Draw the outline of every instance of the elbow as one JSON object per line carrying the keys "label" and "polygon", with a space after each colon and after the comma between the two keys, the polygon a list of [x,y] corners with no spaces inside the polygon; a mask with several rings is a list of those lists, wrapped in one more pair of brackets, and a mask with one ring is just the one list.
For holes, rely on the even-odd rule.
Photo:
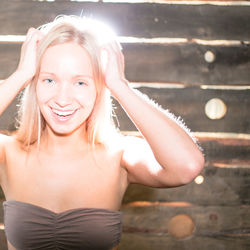
{"label": "elbow", "polygon": [[187,184],[191,182],[200,174],[203,169],[205,164],[205,159],[201,152],[200,155],[194,159],[193,159],[186,164],[186,173],[183,177],[183,185]]}
{"label": "elbow", "polygon": [[202,152],[198,157],[189,159],[189,160],[184,161],[184,165],[183,163],[179,165],[175,166],[174,171],[167,171],[163,172],[166,174],[162,175],[161,181],[159,187],[166,187],[164,188],[182,186],[188,184],[194,180],[201,172],[203,169],[205,164],[205,160],[202,154]]}

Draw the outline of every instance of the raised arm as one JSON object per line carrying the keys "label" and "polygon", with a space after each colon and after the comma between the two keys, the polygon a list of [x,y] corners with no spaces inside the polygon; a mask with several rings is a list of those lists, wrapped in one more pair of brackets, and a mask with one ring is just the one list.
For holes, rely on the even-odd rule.
{"label": "raised arm", "polygon": [[191,135],[181,122],[177,121],[172,114],[160,108],[137,91],[130,88],[124,76],[123,56],[116,44],[106,47],[108,54],[108,64],[106,67],[106,84],[112,94],[118,101],[146,140],[142,140],[137,138],[129,138],[125,139],[122,163],[126,168],[128,172],[128,178],[131,183],[138,183],[155,187],[172,187],[186,184],[193,180],[198,175],[202,169],[204,164],[204,157]]}
{"label": "raised arm", "polygon": [[[42,37],[42,33],[34,28],[30,28],[27,34],[26,39],[22,46],[21,53],[20,61],[17,70],[7,79],[0,83],[0,116],[16,96],[29,82],[35,74],[36,70],[36,55],[37,45],[39,41]],[[0,164],[4,162],[5,155],[4,151],[6,143],[6,140],[8,140],[7,136],[0,134]]]}
{"label": "raised arm", "polygon": [[26,39],[22,46],[21,53],[20,61],[17,70],[7,79],[0,84],[0,116],[8,106],[13,100],[16,96],[27,84],[31,80],[35,74],[36,70],[36,55],[37,45],[42,36],[42,33],[34,28],[30,28],[27,34]]}

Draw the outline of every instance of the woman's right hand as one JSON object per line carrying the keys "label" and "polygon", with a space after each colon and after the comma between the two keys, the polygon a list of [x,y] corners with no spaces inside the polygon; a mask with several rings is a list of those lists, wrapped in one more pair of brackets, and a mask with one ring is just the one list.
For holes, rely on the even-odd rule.
{"label": "woman's right hand", "polygon": [[32,79],[35,76],[37,63],[37,49],[39,41],[44,37],[42,36],[44,36],[42,32],[34,28],[30,28],[27,33],[26,38],[22,46],[21,50],[21,54],[19,64],[17,70],[26,80],[25,84],[26,83]]}

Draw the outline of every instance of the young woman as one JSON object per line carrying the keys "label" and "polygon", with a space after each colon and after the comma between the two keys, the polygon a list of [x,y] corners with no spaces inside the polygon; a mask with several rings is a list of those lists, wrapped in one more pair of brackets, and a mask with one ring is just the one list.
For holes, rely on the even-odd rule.
{"label": "young woman", "polygon": [[[130,87],[124,75],[124,60],[119,44],[113,39],[108,41],[103,38],[108,33],[103,27],[88,19],[64,16],[38,29],[30,28],[22,48],[18,69],[0,85],[0,113],[2,113],[20,91],[24,89],[19,115],[19,126],[15,135],[10,136],[0,135],[0,182],[6,198],[4,204],[4,223],[9,249],[106,249],[112,249],[119,243],[121,232],[121,214],[119,210],[125,190],[131,182],[154,187],[172,187],[186,184],[193,180],[202,170],[204,163],[203,155],[186,128],[168,112],[162,110]],[[110,93],[121,105],[141,133],[143,138],[139,138],[121,135],[112,123],[112,109]]]}

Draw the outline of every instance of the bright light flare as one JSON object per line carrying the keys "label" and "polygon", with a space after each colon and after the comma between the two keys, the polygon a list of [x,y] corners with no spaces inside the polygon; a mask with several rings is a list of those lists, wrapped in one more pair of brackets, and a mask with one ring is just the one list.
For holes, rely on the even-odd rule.
{"label": "bright light flare", "polygon": [[25,35],[0,35],[0,42],[3,43],[7,42],[11,43],[15,43],[24,42],[26,37]]}
{"label": "bright light flare", "polygon": [[89,18],[84,16],[83,17],[73,16],[61,15],[57,17],[56,17],[54,21],[47,24],[41,26],[39,29],[46,34],[49,31],[54,27],[62,23],[71,24],[77,28],[80,31],[84,32],[85,30],[93,35],[97,40],[99,46],[102,46],[109,43],[114,41],[118,42],[118,38],[113,29],[104,22],[93,18]]}
{"label": "bright light flare", "polygon": [[116,34],[112,28],[110,26],[103,22],[95,20],[89,20],[89,25],[94,28],[92,29],[98,33],[94,34],[96,35],[100,44],[100,45],[104,45],[114,41],[118,42],[118,38]]}
{"label": "bright light flare", "polygon": [[195,181],[196,184],[202,184],[204,181],[204,177],[200,175],[196,177],[194,181]]}

